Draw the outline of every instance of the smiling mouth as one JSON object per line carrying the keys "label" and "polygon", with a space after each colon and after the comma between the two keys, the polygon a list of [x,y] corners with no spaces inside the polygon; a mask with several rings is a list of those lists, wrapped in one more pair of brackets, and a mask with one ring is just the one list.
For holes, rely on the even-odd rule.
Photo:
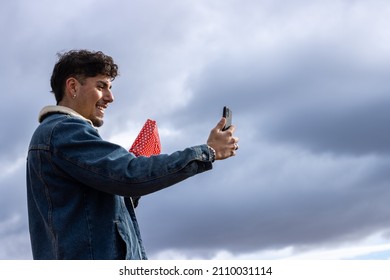
{"label": "smiling mouth", "polygon": [[106,105],[98,105],[96,106],[99,111],[103,114],[104,114],[104,112],[107,107]]}

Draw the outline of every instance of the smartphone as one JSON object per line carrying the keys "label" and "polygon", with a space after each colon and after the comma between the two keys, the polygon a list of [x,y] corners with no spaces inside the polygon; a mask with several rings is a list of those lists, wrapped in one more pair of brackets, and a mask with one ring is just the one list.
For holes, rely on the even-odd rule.
{"label": "smartphone", "polygon": [[221,130],[225,131],[226,130],[231,126],[232,122],[232,111],[226,106],[224,106],[223,111],[223,117],[227,118],[226,119],[226,123],[223,129]]}

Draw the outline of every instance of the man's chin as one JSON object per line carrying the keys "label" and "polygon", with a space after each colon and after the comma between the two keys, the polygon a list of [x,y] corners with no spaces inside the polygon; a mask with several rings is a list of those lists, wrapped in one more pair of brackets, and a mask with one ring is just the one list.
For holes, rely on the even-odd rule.
{"label": "man's chin", "polygon": [[100,127],[102,126],[104,122],[103,119],[98,118],[94,118],[90,120],[92,121],[92,122],[95,127]]}

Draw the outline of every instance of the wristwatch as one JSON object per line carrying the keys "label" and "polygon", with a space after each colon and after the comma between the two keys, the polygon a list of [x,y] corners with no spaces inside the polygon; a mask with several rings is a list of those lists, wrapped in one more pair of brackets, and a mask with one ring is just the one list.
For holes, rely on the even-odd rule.
{"label": "wristwatch", "polygon": [[215,148],[213,148],[210,146],[208,146],[209,152],[209,160],[212,162],[214,162],[216,158],[216,153],[214,149]]}

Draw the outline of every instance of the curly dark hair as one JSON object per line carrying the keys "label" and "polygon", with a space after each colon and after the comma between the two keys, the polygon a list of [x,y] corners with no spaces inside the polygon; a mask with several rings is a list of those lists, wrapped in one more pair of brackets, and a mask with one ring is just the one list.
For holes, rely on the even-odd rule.
{"label": "curly dark hair", "polygon": [[113,58],[100,51],[95,52],[87,50],[72,50],[64,53],[58,53],[58,60],[54,67],[50,82],[52,90],[51,91],[55,96],[57,104],[61,101],[64,95],[65,83],[69,77],[74,77],[82,83],[85,78],[92,77],[99,75],[104,75],[114,80],[117,75],[119,75],[118,70],[118,65],[114,63]]}

